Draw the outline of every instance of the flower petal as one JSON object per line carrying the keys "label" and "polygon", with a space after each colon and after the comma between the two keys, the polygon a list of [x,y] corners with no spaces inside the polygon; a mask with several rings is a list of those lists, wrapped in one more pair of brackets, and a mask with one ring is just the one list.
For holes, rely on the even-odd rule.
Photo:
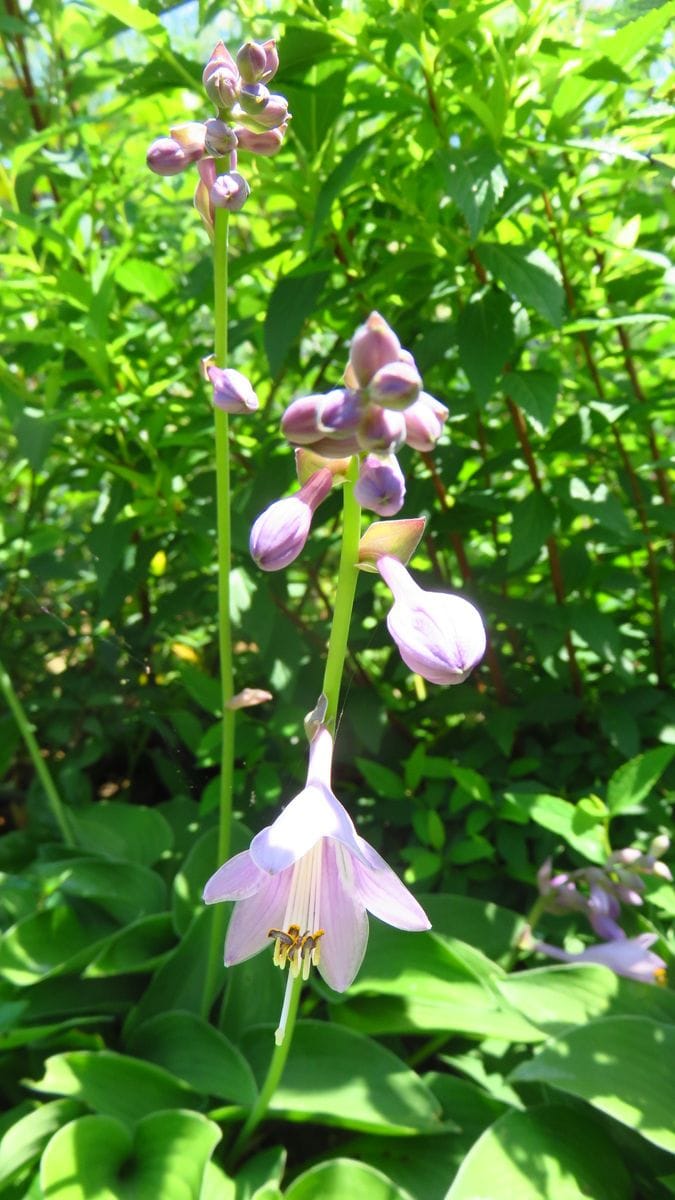
{"label": "flower petal", "polygon": [[369,844],[365,843],[374,865],[366,867],[358,860],[353,860],[354,876],[354,886],[360,900],[369,912],[383,921],[397,928],[410,931],[421,931],[431,929],[431,924],[426,914],[418,902],[385,861]]}
{"label": "flower petal", "polygon": [[311,783],[291,801],[272,825],[264,829],[252,839],[250,849],[251,857],[258,867],[271,874],[275,874],[296,862],[302,857],[322,838],[331,838],[340,842],[367,865],[370,861],[369,856],[370,849],[357,834],[352,821],[345,809],[328,787]]}
{"label": "flower petal", "polygon": [[269,933],[270,928],[281,928],[290,889],[292,870],[272,877],[266,876],[266,882],[255,894],[237,903],[232,914],[228,928],[225,944],[225,965],[229,966],[251,957],[270,944]]}
{"label": "flower petal", "polygon": [[338,842],[326,841],[323,846],[323,854],[320,910],[322,919],[325,923],[325,933],[321,941],[319,971],[329,986],[339,993],[346,990],[353,981],[363,960],[368,940],[368,920],[366,912],[355,891],[353,880],[353,861],[348,851]]}
{"label": "flower petal", "polygon": [[203,894],[203,901],[208,904],[226,900],[241,900],[255,894],[264,884],[267,875],[254,862],[248,849],[236,855],[219,868],[206,883]]}

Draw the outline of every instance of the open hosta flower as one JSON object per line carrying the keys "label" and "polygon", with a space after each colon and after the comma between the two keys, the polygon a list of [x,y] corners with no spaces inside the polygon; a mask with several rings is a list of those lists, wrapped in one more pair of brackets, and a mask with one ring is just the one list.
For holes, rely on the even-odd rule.
{"label": "open hosta flower", "polygon": [[650,983],[665,981],[665,963],[663,959],[648,948],[658,939],[656,934],[644,933],[634,937],[623,937],[587,947],[579,953],[571,953],[545,942],[534,942],[531,948],[556,959],[566,962],[604,965],[619,975],[639,981]]}
{"label": "open hosta flower", "polygon": [[379,854],[358,833],[346,811],[331,788],[332,737],[322,724],[311,742],[306,785],[273,823],[255,836],[248,849],[229,860],[209,879],[204,891],[204,902],[237,901],[228,928],[225,946],[225,965],[234,965],[260,952],[273,939],[274,947],[273,961],[279,968],[289,967],[289,978],[276,1042],[283,1040],[292,980],[301,973],[306,979],[313,964],[331,988],[341,993],[351,984],[361,964],[368,940],[368,912],[401,930],[422,931],[431,927],[423,909]]}
{"label": "open hosta flower", "polygon": [[469,601],[455,594],[427,592],[417,585],[401,562],[385,554],[376,564],[380,574],[392,591],[395,601],[387,617],[387,626],[404,662],[410,669],[429,681],[438,684],[457,684],[464,681],[483,656],[486,646],[486,634],[480,614]]}

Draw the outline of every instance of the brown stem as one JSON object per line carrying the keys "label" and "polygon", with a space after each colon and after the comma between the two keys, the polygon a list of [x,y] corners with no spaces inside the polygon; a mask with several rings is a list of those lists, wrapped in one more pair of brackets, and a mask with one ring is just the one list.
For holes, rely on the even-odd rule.
{"label": "brown stem", "polygon": [[[617,330],[624,354],[624,361],[634,394],[641,404],[648,405],[648,401],[640,383],[633,357],[628,333],[623,325],[618,325]],[[660,460],[661,456],[659,452],[653,425],[649,420],[647,426],[647,433],[652,460],[655,465],[655,474],[660,494],[665,504],[670,505],[671,501],[669,485],[666,474],[660,466],[656,465]]]}
{"label": "brown stem", "polygon": [[[36,90],[33,81],[23,35],[18,32],[15,36],[15,45],[20,65],[20,76],[19,81],[30,111],[34,127],[39,132],[45,128],[46,124],[37,102]],[[17,20],[21,20],[21,14],[14,0],[5,0],[6,10],[9,16]]]}

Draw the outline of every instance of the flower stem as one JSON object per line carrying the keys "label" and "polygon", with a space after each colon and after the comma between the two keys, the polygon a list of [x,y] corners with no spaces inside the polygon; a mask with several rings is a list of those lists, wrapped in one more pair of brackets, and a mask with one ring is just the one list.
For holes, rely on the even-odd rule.
{"label": "flower stem", "polygon": [[42,756],[27,715],[14,689],[9,675],[0,661],[0,689],[16,722],[36,771],[45,792],[49,806],[66,845],[73,846],[75,842],[70,827],[66,811],[49,770]]}
{"label": "flower stem", "polygon": [[[231,531],[230,498],[229,426],[227,413],[214,407],[215,429],[217,547],[218,575],[218,638],[221,690],[222,724],[220,771],[219,825],[217,866],[228,858],[230,848],[234,759],[235,713],[227,705],[233,694],[233,677],[230,611]],[[219,207],[215,212],[214,270],[214,349],[215,365],[222,368],[226,365],[228,349],[228,234],[229,212]],[[210,940],[203,999],[203,1013],[207,1016],[215,992],[225,928],[226,909],[215,905],[212,911]]]}
{"label": "flower stem", "polygon": [[354,486],[358,476],[359,456],[353,456],[344,486],[342,543],[335,603],[322,690],[327,699],[325,723],[334,734],[338,710],[340,689],[347,647],[349,629],[359,571],[357,566],[361,524],[361,508],[354,496]]}
{"label": "flower stem", "polygon": [[266,1112],[283,1073],[290,1049],[298,1008],[302,984],[302,976],[298,975],[293,984],[291,992],[284,1039],[280,1045],[275,1045],[267,1075],[262,1088],[231,1150],[231,1161],[236,1162]]}

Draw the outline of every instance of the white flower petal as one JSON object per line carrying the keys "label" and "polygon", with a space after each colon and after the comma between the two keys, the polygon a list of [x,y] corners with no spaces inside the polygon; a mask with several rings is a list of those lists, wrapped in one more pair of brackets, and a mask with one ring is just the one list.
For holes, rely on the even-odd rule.
{"label": "white flower petal", "polygon": [[325,842],[323,848],[322,880],[320,910],[322,919],[325,923],[325,933],[321,940],[319,970],[328,985],[338,992],[342,992],[349,987],[357,973],[364,957],[368,938],[368,919],[365,910],[354,889],[352,860],[348,851],[338,842]]}
{"label": "white flower petal", "polygon": [[253,861],[263,870],[274,875],[302,858],[321,838],[330,838],[339,841],[367,864],[369,860],[367,843],[364,850],[350,817],[342,805],[327,787],[311,783],[291,801],[272,825],[262,830],[251,842],[250,851]]}
{"label": "white flower petal", "polygon": [[208,881],[204,889],[203,896],[204,902],[209,904],[226,900],[240,900],[254,895],[264,883],[266,876],[252,860],[250,852],[246,850],[236,855],[220,867]]}
{"label": "white flower petal", "polygon": [[354,878],[354,886],[360,900],[369,912],[383,921],[397,928],[410,931],[421,931],[431,929],[431,924],[426,914],[418,902],[385,861],[368,843],[364,843],[374,861],[372,866],[366,867],[358,860],[353,860]]}
{"label": "white flower petal", "polygon": [[254,895],[237,903],[233,911],[228,928],[225,945],[225,965],[229,966],[247,959],[256,954],[271,942],[269,938],[269,929],[281,927],[290,888],[292,871],[273,876],[267,876],[265,885]]}

